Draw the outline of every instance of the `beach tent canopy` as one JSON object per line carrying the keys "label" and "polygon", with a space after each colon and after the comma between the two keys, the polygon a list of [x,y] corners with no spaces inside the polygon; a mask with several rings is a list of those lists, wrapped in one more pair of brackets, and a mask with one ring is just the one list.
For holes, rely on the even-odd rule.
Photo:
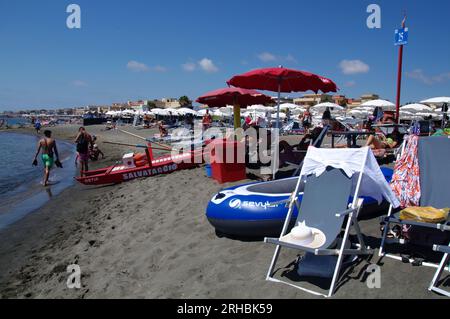
{"label": "beach tent canopy", "polygon": [[434,97],[436,98],[432,98],[425,100],[424,100],[419,103],[432,104],[441,104],[446,103],[450,104],[450,97]]}
{"label": "beach tent canopy", "polygon": [[396,107],[392,102],[385,100],[378,99],[376,100],[372,100],[362,103],[361,106],[366,106],[375,108],[376,107],[381,107],[383,110],[388,111],[395,111]]}
{"label": "beach tent canopy", "polygon": [[312,174],[319,176],[326,171],[327,167],[342,169],[349,178],[353,176],[354,180],[353,186],[355,189],[359,173],[363,173],[359,195],[371,197],[377,200],[381,203],[383,198],[393,205],[393,207],[398,207],[400,204],[386,180],[381,170],[373,153],[369,147],[341,149],[330,149],[316,148],[311,146],[308,149],[301,172],[300,176],[306,176]]}
{"label": "beach tent canopy", "polygon": [[432,112],[433,110],[432,108],[428,106],[423,104],[413,103],[414,104],[409,104],[405,105],[400,108],[400,111],[406,111],[415,113],[416,112]]}

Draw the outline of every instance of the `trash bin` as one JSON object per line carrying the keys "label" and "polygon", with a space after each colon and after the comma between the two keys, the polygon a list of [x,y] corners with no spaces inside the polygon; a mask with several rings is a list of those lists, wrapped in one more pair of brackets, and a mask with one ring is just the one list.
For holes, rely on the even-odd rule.
{"label": "trash bin", "polygon": [[212,177],[221,184],[229,182],[234,182],[246,179],[245,150],[244,144],[236,141],[224,139],[219,139],[212,142],[210,158],[211,162]]}

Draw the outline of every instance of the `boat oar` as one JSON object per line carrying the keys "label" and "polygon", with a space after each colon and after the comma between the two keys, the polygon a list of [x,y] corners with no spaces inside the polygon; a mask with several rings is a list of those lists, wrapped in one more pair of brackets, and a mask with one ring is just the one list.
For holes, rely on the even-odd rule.
{"label": "boat oar", "polygon": [[[114,142],[105,141],[102,143],[109,144],[123,146],[128,146],[132,147],[141,148],[147,149],[149,147],[145,145],[135,144],[130,144]],[[170,150],[163,148],[158,148],[152,147],[153,150],[157,150],[168,151]]]}
{"label": "boat oar", "polygon": [[[129,135],[140,139],[145,141],[149,141],[145,138],[140,136],[124,130],[119,129],[119,131]],[[164,148],[166,148],[168,150],[173,150],[171,149],[173,148],[168,145],[152,141],[151,141],[152,143]]]}

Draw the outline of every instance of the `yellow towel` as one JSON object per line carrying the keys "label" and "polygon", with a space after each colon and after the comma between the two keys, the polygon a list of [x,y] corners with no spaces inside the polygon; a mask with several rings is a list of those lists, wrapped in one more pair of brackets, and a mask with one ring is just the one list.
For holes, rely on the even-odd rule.
{"label": "yellow towel", "polygon": [[400,212],[400,220],[411,220],[420,222],[433,223],[437,223],[444,222],[447,220],[450,208],[439,209],[432,207],[408,207]]}

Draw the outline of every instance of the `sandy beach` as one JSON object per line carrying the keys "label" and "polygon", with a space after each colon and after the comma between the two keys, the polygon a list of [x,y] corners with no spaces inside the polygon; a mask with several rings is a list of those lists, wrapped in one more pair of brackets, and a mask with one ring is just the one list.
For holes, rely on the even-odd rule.
{"label": "sandy beach", "polygon": [[[77,184],[67,189],[44,206],[0,233],[0,297],[5,298],[270,298],[316,298],[290,287],[265,281],[266,272],[275,247],[259,241],[248,241],[217,237],[205,216],[206,205],[213,195],[230,184],[220,185],[207,177],[204,168],[200,167],[171,174],[133,181],[115,186],[87,187]],[[414,266],[389,259],[380,260],[375,254],[371,259],[362,261],[351,269],[336,292],[335,298],[440,298],[436,294],[426,291],[435,269]],[[98,137],[100,147],[108,158],[92,164],[92,168],[105,166],[119,160],[121,155],[132,148],[103,144],[107,140],[125,143],[140,143],[135,138],[112,131],[102,131],[103,126],[88,127],[88,131]],[[382,283],[380,289],[369,289],[364,281],[367,276],[365,269],[369,262],[381,264]],[[379,219],[362,221],[362,230],[371,246],[378,247],[380,234]],[[66,266],[74,263],[80,265],[82,289],[69,289],[66,285],[67,275]],[[52,129],[56,138],[72,140],[76,133],[76,126],[61,126]],[[296,254],[285,253],[279,265],[289,269]],[[137,132],[143,135],[152,135],[154,131]]]}

